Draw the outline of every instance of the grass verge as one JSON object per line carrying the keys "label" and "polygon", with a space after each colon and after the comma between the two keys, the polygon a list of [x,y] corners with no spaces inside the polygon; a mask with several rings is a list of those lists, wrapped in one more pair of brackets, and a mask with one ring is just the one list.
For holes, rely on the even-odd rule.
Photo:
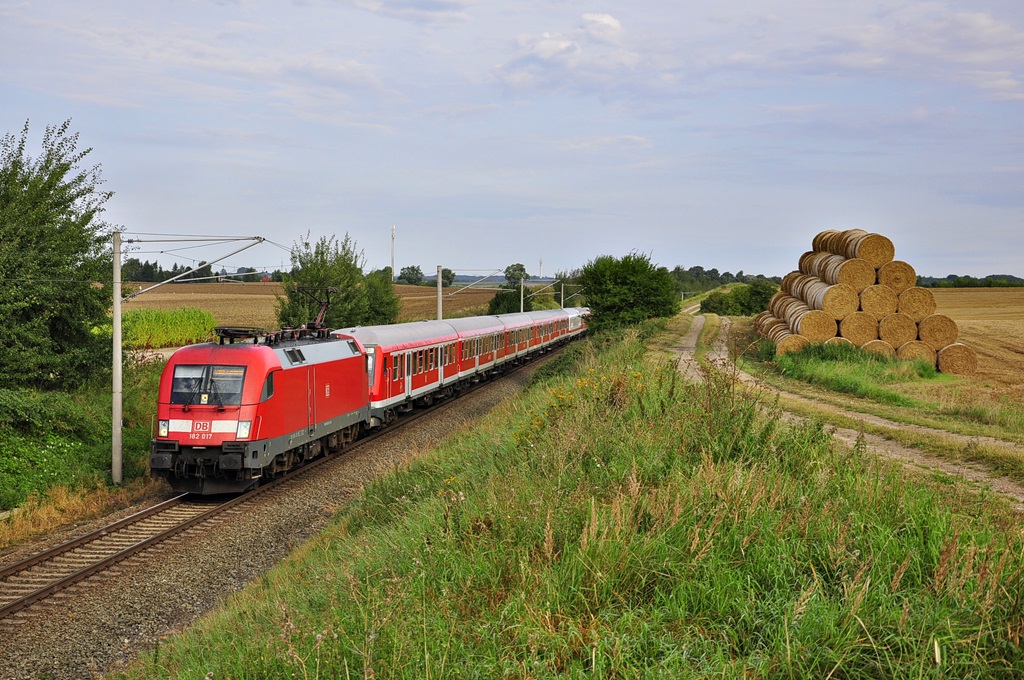
{"label": "grass verge", "polygon": [[685,384],[668,362],[650,363],[637,335],[618,341],[593,342],[575,350],[574,362],[542,378],[528,393],[407,467],[374,483],[318,537],[184,634],[147,654],[126,677],[641,677],[1010,677],[1024,670],[1024,544],[1015,520],[998,501],[959,494],[833,442],[821,426],[787,428],[775,411],[713,372],[703,384]]}

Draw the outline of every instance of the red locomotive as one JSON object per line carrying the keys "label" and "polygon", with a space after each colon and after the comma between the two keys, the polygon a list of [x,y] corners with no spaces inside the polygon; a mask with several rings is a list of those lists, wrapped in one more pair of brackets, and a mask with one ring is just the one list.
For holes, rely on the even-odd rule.
{"label": "red locomotive", "polygon": [[414,406],[459,393],[463,387],[582,334],[586,329],[587,308],[569,308],[525,313],[352,328],[329,332],[317,321],[300,330],[286,330],[261,336],[252,329],[218,329],[221,341],[188,346],[174,353],[163,370],[158,397],[158,430],[151,447],[150,474],[166,478],[174,490],[208,494],[246,491],[265,479],[275,477],[327,451],[339,450],[366,429],[385,425]]}

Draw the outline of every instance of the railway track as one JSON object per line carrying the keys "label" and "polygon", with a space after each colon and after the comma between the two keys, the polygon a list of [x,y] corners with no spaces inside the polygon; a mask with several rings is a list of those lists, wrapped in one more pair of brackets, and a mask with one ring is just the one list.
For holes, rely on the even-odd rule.
{"label": "railway track", "polygon": [[224,511],[233,502],[212,504],[208,502],[187,501],[185,494],[157,504],[135,514],[16,563],[0,567],[0,621],[8,620],[16,613],[98,573]]}
{"label": "railway track", "polygon": [[[19,623],[16,614],[37,603],[51,600],[60,592],[182,533],[264,493],[305,476],[320,466],[341,456],[340,452],[315,459],[289,474],[265,483],[254,489],[223,502],[212,502],[208,499],[183,494],[157,504],[139,512],[13,564],[0,567],[0,624]],[[427,408],[422,408],[401,418],[394,424],[363,437],[343,449],[345,453],[370,444],[380,437],[388,436],[456,400],[442,400]],[[464,397],[490,381],[482,381],[459,395]],[[519,371],[520,365],[504,375]]]}

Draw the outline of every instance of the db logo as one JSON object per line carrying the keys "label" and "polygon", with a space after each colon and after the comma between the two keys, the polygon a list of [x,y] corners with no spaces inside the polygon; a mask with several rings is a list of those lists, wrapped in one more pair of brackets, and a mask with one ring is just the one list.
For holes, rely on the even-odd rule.
{"label": "db logo", "polygon": [[211,428],[211,421],[194,421],[193,426],[193,432],[210,432]]}

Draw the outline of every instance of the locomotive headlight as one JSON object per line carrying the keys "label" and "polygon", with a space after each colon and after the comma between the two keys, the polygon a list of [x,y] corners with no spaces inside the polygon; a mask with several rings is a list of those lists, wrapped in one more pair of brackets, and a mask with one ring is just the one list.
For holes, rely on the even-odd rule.
{"label": "locomotive headlight", "polygon": [[158,420],[158,437],[168,437],[169,433],[169,420]]}
{"label": "locomotive headlight", "polygon": [[250,436],[251,425],[251,421],[239,421],[237,426],[236,435],[236,439],[248,439]]}

